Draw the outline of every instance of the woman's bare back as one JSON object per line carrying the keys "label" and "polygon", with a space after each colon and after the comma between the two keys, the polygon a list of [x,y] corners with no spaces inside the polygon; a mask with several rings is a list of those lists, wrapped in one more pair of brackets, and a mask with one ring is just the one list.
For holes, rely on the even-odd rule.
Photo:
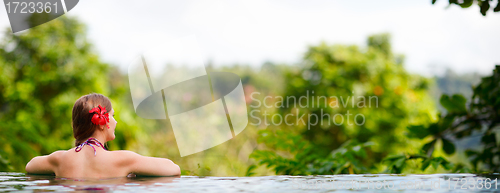
{"label": "woman's bare back", "polygon": [[76,153],[75,148],[73,148],[67,151],[61,151],[58,160],[59,163],[55,171],[56,176],[70,177],[101,178],[121,177],[126,176],[130,173],[124,165],[124,160],[118,156],[117,157],[118,152],[112,151],[107,151],[100,148],[96,148],[96,155],[94,155],[94,150],[89,146],[84,146],[81,151],[77,152]]}
{"label": "woman's bare back", "polygon": [[142,156],[136,153],[129,151],[108,151],[98,147],[96,149],[96,154],[94,157],[94,150],[91,146],[85,145],[79,152],[75,152],[75,148],[65,151],[58,151],[46,156],[40,156],[33,158],[27,165],[25,170],[29,173],[37,173],[42,174],[53,173],[57,176],[71,178],[100,178],[124,177],[131,173],[138,175],[157,176],[171,176],[180,175],[180,168],[169,159]]}

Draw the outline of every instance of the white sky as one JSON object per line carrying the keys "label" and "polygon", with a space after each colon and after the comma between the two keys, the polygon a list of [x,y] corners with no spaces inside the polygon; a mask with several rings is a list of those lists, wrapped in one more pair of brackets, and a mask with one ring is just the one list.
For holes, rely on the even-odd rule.
{"label": "white sky", "polygon": [[[329,43],[365,45],[367,36],[374,33],[389,32],[392,36],[393,50],[406,56],[405,67],[411,72],[426,75],[441,74],[445,68],[450,68],[460,73],[471,72],[490,73],[495,64],[500,64],[500,13],[494,13],[490,10],[486,17],[481,16],[477,5],[467,9],[462,9],[455,5],[447,8],[447,0],[438,0],[437,5],[431,5],[430,0],[353,0],[271,0],[267,1],[257,0],[238,1],[234,0],[167,0],[158,1],[106,0],[82,0],[68,14],[79,18],[89,26],[89,37],[104,61],[117,65],[125,72],[130,62],[145,50],[167,43],[169,39],[191,35],[196,35],[201,47],[205,51],[207,60],[219,65],[228,65],[236,63],[249,64],[256,67],[266,61],[293,63],[299,61],[308,45],[318,44],[322,39]],[[9,26],[5,9],[0,9],[0,26]]]}

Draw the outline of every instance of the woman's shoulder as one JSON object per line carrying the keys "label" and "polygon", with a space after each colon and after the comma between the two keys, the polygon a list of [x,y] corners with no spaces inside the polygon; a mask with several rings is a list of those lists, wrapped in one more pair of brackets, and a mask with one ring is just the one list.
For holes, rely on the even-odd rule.
{"label": "woman's shoulder", "polygon": [[127,156],[135,156],[140,155],[132,151],[126,150],[115,150],[113,151],[108,151],[111,153],[116,155]]}
{"label": "woman's shoulder", "polygon": [[64,155],[65,153],[71,151],[69,150],[59,150],[57,151],[56,151],[48,155],[50,157],[48,158],[57,159]]}
{"label": "woman's shoulder", "polygon": [[138,159],[143,156],[135,152],[126,150],[116,150],[114,151],[108,151],[112,156],[113,157],[118,158],[118,160],[129,161],[133,160]]}
{"label": "woman's shoulder", "polygon": [[59,150],[52,153],[47,156],[49,161],[49,162],[54,163],[59,163],[59,162],[62,158],[62,157],[66,155],[66,153],[70,151],[71,149],[69,150]]}
{"label": "woman's shoulder", "polygon": [[30,166],[30,163],[34,163],[31,165],[35,165],[35,168],[42,166],[45,166],[50,167],[59,165],[60,162],[62,158],[67,151],[65,150],[58,150],[60,151],[56,151],[48,155],[41,156],[37,156],[31,159],[31,161],[26,165],[27,169],[29,164]]}
{"label": "woman's shoulder", "polygon": [[115,163],[122,166],[131,165],[135,163],[140,160],[142,156],[132,151],[124,150],[117,150],[113,151],[109,151],[110,154],[116,162]]}

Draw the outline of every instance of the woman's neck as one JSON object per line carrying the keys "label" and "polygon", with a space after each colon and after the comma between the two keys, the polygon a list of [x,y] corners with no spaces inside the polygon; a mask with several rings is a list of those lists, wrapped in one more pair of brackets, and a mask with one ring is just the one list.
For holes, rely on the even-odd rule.
{"label": "woman's neck", "polygon": [[98,140],[98,141],[104,145],[104,143],[108,142],[106,141],[106,137],[100,133],[94,133],[95,134],[90,137],[90,138],[94,138]]}

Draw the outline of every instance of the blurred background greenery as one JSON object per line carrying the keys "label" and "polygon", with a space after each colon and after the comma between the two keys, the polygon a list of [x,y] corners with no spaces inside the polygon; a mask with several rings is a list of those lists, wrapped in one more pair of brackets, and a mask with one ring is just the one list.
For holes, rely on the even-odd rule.
{"label": "blurred background greenery", "polygon": [[[333,120],[325,119],[325,124],[309,125],[266,124],[250,117],[248,127],[235,138],[208,150],[181,158],[168,120],[147,120],[139,117],[134,113],[128,82],[128,77],[113,65],[102,62],[86,35],[86,26],[76,18],[62,17],[20,34],[12,34],[8,29],[0,43],[0,152],[0,171],[13,171],[24,172],[24,166],[33,156],[46,155],[57,150],[72,148],[71,110],[74,103],[80,96],[91,93],[100,93],[109,97],[112,101],[118,123],[115,140],[108,143],[110,150],[127,149],[143,155],[169,158],[181,166],[184,175],[244,176],[281,174],[298,175],[321,174],[374,173],[499,172],[500,152],[497,140],[500,109],[500,67],[496,67],[491,75],[483,77],[477,74],[456,74],[450,69],[443,76],[425,77],[407,72],[404,67],[404,55],[395,53],[391,50],[390,34],[377,34],[367,37],[366,46],[340,45],[323,42],[309,46],[298,64],[265,63],[259,68],[242,65],[219,67],[209,63],[207,71],[228,71],[238,74],[242,78],[249,113],[258,112],[254,116],[272,121],[273,117],[262,113],[285,115],[292,113],[312,115],[331,114],[364,114],[365,124],[327,124]],[[300,96],[377,97],[377,107],[338,106],[332,107],[325,103],[304,107],[292,102],[279,107],[256,106],[251,94],[259,92],[254,98],[261,101],[267,96],[277,97]]]}

